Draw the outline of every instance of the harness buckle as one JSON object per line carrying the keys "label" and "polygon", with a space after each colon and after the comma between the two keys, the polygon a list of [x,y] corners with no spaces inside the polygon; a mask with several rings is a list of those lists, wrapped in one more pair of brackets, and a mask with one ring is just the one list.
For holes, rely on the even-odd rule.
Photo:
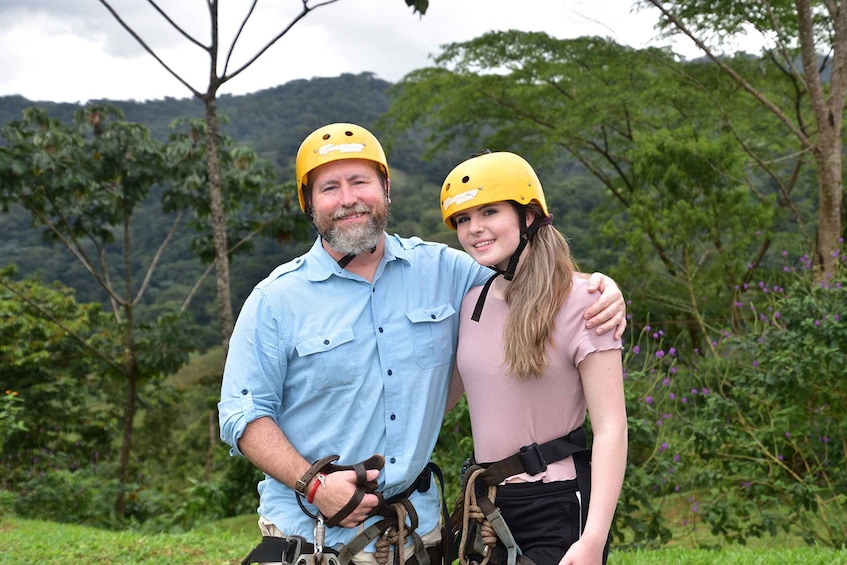
{"label": "harness buckle", "polygon": [[519,459],[527,474],[532,475],[537,475],[547,469],[547,462],[537,443],[535,442],[529,445],[521,447],[518,455]]}
{"label": "harness buckle", "polygon": [[429,467],[426,467],[417,478],[415,483],[415,487],[417,491],[423,493],[428,491],[431,485],[431,480],[432,472]]}
{"label": "harness buckle", "polygon": [[304,544],[308,543],[304,537],[296,535],[291,535],[284,538],[287,542],[287,546],[281,556],[281,562],[285,565],[292,565],[298,562],[302,554],[302,549]]}

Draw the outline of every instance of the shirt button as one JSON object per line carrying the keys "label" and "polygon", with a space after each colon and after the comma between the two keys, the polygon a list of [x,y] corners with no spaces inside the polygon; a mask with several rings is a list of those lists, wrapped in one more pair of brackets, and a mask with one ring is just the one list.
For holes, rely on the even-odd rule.
{"label": "shirt button", "polygon": [[396,463],[396,458],[392,457],[389,460],[389,462],[393,464],[394,463]]}
{"label": "shirt button", "polygon": [[384,331],[385,330],[381,327],[378,328],[379,333],[383,333]]}
{"label": "shirt button", "polygon": [[436,315],[435,314],[431,314],[431,319],[434,319],[432,320],[436,319]]}
{"label": "shirt button", "polygon": [[242,395],[246,395],[248,394],[248,390],[247,389],[243,389],[241,392]]}
{"label": "shirt button", "polygon": [[389,369],[387,372],[387,373],[389,376],[393,375],[393,371]]}
{"label": "shirt button", "polygon": [[395,414],[391,414],[390,417],[391,420],[395,420],[396,419],[396,415]]}
{"label": "shirt button", "polygon": [[329,345],[330,343],[330,341],[328,340],[324,340],[324,345]]}

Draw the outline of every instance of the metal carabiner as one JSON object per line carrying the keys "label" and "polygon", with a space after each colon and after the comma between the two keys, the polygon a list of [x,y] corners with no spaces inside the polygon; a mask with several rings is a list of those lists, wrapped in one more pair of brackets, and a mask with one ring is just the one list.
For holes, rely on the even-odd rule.
{"label": "metal carabiner", "polygon": [[321,561],[323,553],[323,547],[325,540],[325,531],[324,516],[318,511],[314,532],[314,564],[319,565]]}

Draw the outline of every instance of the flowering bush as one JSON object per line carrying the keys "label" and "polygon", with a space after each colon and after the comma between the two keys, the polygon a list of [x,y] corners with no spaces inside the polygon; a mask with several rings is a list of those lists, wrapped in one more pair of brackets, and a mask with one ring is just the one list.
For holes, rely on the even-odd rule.
{"label": "flowering bush", "polygon": [[[674,343],[661,330],[645,326],[625,352],[627,406],[630,430],[629,463],[614,531],[617,539],[634,545],[661,544],[669,538],[668,528],[706,524],[717,539],[744,544],[748,538],[788,531],[816,544],[837,547],[847,544],[847,421],[847,390],[843,384],[847,362],[847,324],[844,319],[847,302],[847,269],[843,256],[836,273],[820,276],[806,257],[800,257],[799,266],[788,264],[775,272],[781,282],[768,284],[763,281],[736,289],[734,329],[725,329],[701,351]],[[689,505],[684,521],[670,522],[677,512],[665,506],[675,498]]]}
{"label": "flowering bush", "polygon": [[847,325],[843,319],[847,296],[847,267],[842,259],[838,271],[819,278],[809,268],[787,269],[796,275],[783,287],[760,283],[742,294],[748,314],[741,331],[725,333],[716,345],[715,354],[703,359],[696,368],[697,379],[712,390],[702,419],[685,430],[691,435],[699,469],[694,479],[699,487],[710,490],[712,501],[702,516],[714,532],[741,543],[749,536],[793,530],[809,542],[836,547],[847,544],[847,480],[845,452],[847,445],[847,391],[843,385],[847,360]]}
{"label": "flowering bush", "polygon": [[625,387],[629,433],[629,451],[627,471],[612,534],[619,544],[637,547],[662,545],[671,538],[667,514],[668,496],[681,491],[687,463],[682,451],[686,446],[674,430],[678,420],[689,417],[689,410],[695,403],[689,400],[699,392],[688,388],[689,374],[677,347],[667,346],[665,333],[648,325],[644,327],[624,355]]}

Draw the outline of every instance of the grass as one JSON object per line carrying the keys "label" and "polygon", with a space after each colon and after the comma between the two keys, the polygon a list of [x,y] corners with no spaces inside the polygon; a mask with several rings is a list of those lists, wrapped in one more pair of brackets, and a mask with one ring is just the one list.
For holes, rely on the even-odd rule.
{"label": "grass", "polygon": [[211,524],[184,534],[145,534],[129,531],[115,532],[73,525],[5,517],[0,522],[0,563],[67,563],[71,562],[102,563],[197,565],[237,565],[249,551],[260,540],[254,516],[251,531],[245,532],[240,522],[223,521],[217,524]]}
{"label": "grass", "polygon": [[[78,561],[89,563],[204,565],[236,565],[259,540],[255,514],[203,525],[185,534],[144,534],[128,531],[114,532],[73,525],[21,519],[7,516],[0,519],[0,564],[23,563],[64,563]],[[847,549],[837,550],[809,547],[763,547],[756,548],[731,548],[718,551],[677,547],[651,551],[613,552],[609,558],[608,565],[754,565],[847,565]]]}

